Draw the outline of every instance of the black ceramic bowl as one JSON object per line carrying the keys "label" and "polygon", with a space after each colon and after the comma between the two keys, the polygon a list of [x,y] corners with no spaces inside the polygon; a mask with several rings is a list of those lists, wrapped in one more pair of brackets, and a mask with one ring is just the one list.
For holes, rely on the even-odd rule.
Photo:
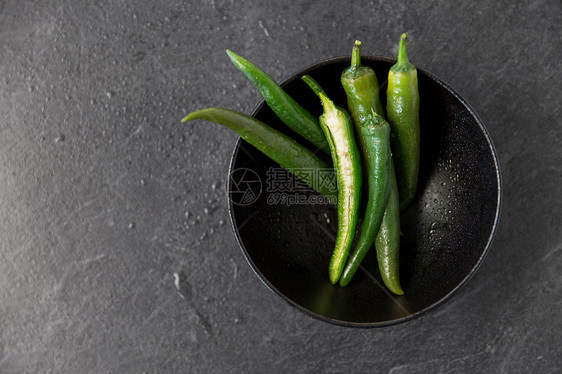
{"label": "black ceramic bowl", "polygon": [[[420,315],[440,305],[472,277],[481,264],[492,242],[499,218],[501,203],[501,181],[498,159],[490,136],[476,113],[451,87],[430,73],[418,69],[420,97],[421,149],[418,193],[414,203],[401,217],[402,233],[400,259],[401,282],[405,292],[403,296],[392,295],[384,286],[380,277],[374,251],[370,251],[351,283],[345,288],[329,283],[328,264],[335,240],[337,225],[336,209],[332,205],[310,202],[315,196],[286,173],[282,173],[276,164],[242,139],[238,142],[232,155],[228,188],[231,220],[237,238],[248,263],[266,286],[293,306],[318,319],[347,326],[364,327],[382,326],[404,321]],[[289,95],[315,115],[321,115],[321,107],[318,99],[300,78],[307,73],[318,81],[336,105],[346,107],[345,95],[339,80],[340,74],[350,63],[348,56],[326,60],[304,69],[282,83]],[[362,56],[362,62],[375,70],[381,85],[381,98],[385,103],[386,77],[389,69],[395,61],[387,58]],[[288,130],[262,101],[251,115],[289,135]]]}

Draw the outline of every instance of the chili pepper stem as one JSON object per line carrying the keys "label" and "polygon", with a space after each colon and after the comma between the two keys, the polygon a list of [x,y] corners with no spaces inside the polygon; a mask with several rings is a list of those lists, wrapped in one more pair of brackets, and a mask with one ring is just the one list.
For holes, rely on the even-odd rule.
{"label": "chili pepper stem", "polygon": [[399,44],[399,50],[397,60],[397,64],[409,64],[409,60],[407,54],[407,33],[403,33],[401,36]]}
{"label": "chili pepper stem", "polygon": [[360,52],[361,50],[361,41],[357,40],[356,40],[353,47],[351,59],[351,68],[356,72],[359,66],[361,66]]}
{"label": "chili pepper stem", "polygon": [[319,84],[313,79],[310,76],[306,75],[302,77],[303,82],[304,80],[318,97],[319,97],[324,108],[326,112],[330,112],[336,110],[335,104],[328,98],[325,92]]}

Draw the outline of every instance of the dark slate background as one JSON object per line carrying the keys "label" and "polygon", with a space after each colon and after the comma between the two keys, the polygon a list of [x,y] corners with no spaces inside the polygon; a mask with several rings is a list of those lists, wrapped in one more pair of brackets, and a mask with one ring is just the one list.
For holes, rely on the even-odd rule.
{"label": "dark slate background", "polygon": [[[447,2],[319,1],[283,2],[241,1],[75,1],[41,2],[0,0],[0,373],[65,373],[364,372],[417,373],[458,372],[553,373],[562,371],[562,344],[561,135],[560,107],[562,7],[560,1],[474,1],[451,4]],[[227,215],[225,189],[228,163],[237,135],[204,121],[182,126],[179,119],[192,110],[217,105],[249,113],[261,96],[230,63],[224,51],[227,47],[263,66],[277,81],[320,59],[349,54],[354,39],[362,39],[365,53],[395,56],[400,33],[408,30],[411,61],[447,81],[469,101],[487,125],[499,153],[505,187],[503,211],[495,242],[480,271],[453,299],[425,316],[396,326],[365,330],[333,326],[302,314],[268,291],[251,271],[237,245]],[[173,273],[178,274],[184,299],[176,292]]]}

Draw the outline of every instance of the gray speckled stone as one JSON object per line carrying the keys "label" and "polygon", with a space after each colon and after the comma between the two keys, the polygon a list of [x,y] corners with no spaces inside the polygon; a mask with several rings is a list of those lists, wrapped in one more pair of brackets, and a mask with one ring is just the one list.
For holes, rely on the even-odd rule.
{"label": "gray speckled stone", "polygon": [[[356,1],[346,6],[328,1],[304,1],[292,5],[254,1],[157,2],[152,0],[111,2],[63,1],[53,3],[0,1],[0,373],[118,373],[309,372],[389,372],[393,373],[462,372],[556,373],[562,370],[560,350],[562,339],[561,174],[560,72],[562,8],[558,1],[500,2],[474,1],[456,4]],[[356,37],[364,41],[364,53],[394,56],[399,34],[409,31],[411,61],[447,81],[471,103],[488,127],[498,151],[504,178],[504,209],[494,246],[475,278],[452,300],[426,316],[395,326],[370,331],[327,325],[295,310],[265,289],[244,261],[229,224],[224,193],[229,159],[237,135],[209,123],[179,124],[179,119],[192,110],[216,105],[249,112],[260,95],[230,63],[224,51],[228,47],[265,67],[279,81],[299,68],[328,57],[348,54]],[[175,290],[175,272],[184,298]]]}

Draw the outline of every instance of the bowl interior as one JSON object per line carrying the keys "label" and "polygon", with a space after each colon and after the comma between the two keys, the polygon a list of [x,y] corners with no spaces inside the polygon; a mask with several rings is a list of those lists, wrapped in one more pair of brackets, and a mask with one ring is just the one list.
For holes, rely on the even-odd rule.
{"label": "bowl interior", "polygon": [[[453,90],[433,75],[418,68],[421,134],[420,175],[416,200],[401,217],[402,233],[400,259],[401,282],[406,295],[395,296],[385,288],[380,277],[374,249],[367,255],[361,268],[347,287],[333,286],[328,279],[328,264],[335,241],[337,222],[336,208],[332,205],[304,203],[291,205],[281,201],[272,201],[267,188],[272,179],[271,170],[279,168],[276,164],[242,139],[238,143],[232,156],[228,191],[231,195],[239,186],[234,185],[233,172],[250,169],[261,183],[259,197],[256,192],[250,204],[243,204],[230,199],[230,214],[235,232],[247,261],[265,285],[288,302],[315,317],[335,323],[352,326],[379,326],[403,321],[423,313],[442,302],[471,277],[479,266],[492,241],[500,211],[501,183],[498,162],[490,137],[476,114]],[[335,58],[312,66],[296,74],[281,85],[299,103],[316,115],[320,115],[322,110],[318,99],[299,77],[308,73],[318,81],[338,106],[346,107],[346,99],[339,80],[341,73],[349,64],[349,58]],[[385,102],[386,76],[394,60],[378,57],[362,56],[362,62],[376,70],[381,88],[381,99]],[[253,114],[256,118],[306,143],[288,130],[262,101]]]}

